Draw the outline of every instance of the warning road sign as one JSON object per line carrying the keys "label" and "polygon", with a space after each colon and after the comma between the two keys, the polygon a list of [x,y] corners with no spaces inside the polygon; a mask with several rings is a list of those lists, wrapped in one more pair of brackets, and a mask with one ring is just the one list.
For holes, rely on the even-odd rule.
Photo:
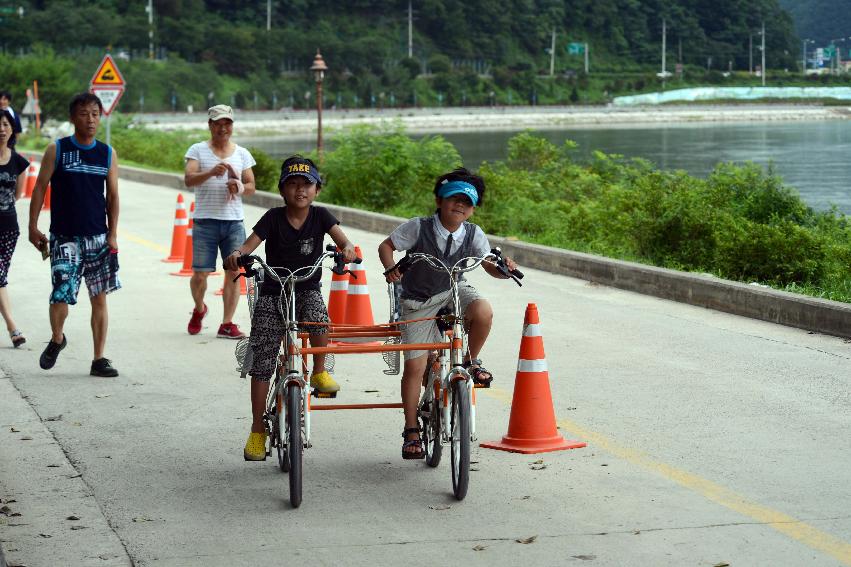
{"label": "warning road sign", "polygon": [[100,99],[103,106],[103,111],[104,115],[109,116],[116,106],[124,91],[123,86],[103,86],[93,85],[91,88],[92,93],[96,95]]}
{"label": "warning road sign", "polygon": [[92,85],[124,86],[125,82],[112,57],[108,53],[103,59],[91,81]]}

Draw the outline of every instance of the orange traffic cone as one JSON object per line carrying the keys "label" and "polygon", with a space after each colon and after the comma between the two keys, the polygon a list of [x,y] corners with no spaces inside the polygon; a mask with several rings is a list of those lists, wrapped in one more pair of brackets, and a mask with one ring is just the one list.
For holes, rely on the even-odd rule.
{"label": "orange traffic cone", "polygon": [[182,269],[178,272],[171,273],[171,275],[184,277],[193,275],[192,264],[192,257],[193,259],[192,246],[193,216],[194,214],[195,204],[193,200],[191,204],[189,214],[188,225],[184,242],[184,249]]}
{"label": "orange traffic cone", "polygon": [[51,194],[51,185],[48,183],[42,207],[42,210],[50,210]]}
{"label": "orange traffic cone", "polygon": [[485,442],[480,444],[481,447],[526,454],[547,452],[585,447],[587,443],[564,439],[557,430],[537,306],[529,303],[526,310],[508,430],[501,442]]}
{"label": "orange traffic cone", "polygon": [[332,277],[328,303],[328,312],[332,324],[340,324],[344,322],[346,309],[347,295],[350,278],[349,274],[340,275],[336,273],[332,273]]}
{"label": "orange traffic cone", "polygon": [[[245,277],[239,277],[240,287],[240,295],[244,296],[247,295],[247,290],[246,281],[247,281]],[[224,291],[223,287],[213,293],[214,295],[219,296],[223,295]],[[244,274],[244,268],[240,268],[240,272]],[[227,273],[226,271],[225,278],[228,277]]]}
{"label": "orange traffic cone", "polygon": [[31,161],[27,171],[27,175],[25,189],[25,198],[31,198],[35,186],[39,171],[40,167],[39,162]]}
{"label": "orange traffic cone", "polygon": [[[359,325],[374,326],[374,321],[368,288],[365,268],[363,263],[357,264],[352,263],[349,268],[351,275],[347,288],[347,295],[343,323],[349,325]],[[356,246],[355,250],[357,257],[363,258],[360,248]]]}
{"label": "orange traffic cone", "polygon": [[170,255],[161,261],[167,263],[182,262],[184,255],[185,243],[188,221],[183,195],[178,193],[174,221]]}

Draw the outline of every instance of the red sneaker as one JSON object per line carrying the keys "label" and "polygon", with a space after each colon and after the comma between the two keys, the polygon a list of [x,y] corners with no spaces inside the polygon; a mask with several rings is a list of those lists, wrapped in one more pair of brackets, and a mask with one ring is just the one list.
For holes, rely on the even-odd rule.
{"label": "red sneaker", "polygon": [[246,336],[239,328],[234,322],[227,323],[221,324],[218,330],[217,335],[218,338],[236,339],[241,339]]}
{"label": "red sneaker", "polygon": [[202,326],[202,321],[208,312],[208,307],[204,303],[204,308],[202,312],[198,312],[197,310],[193,309],[192,315],[187,328],[189,335],[196,335],[201,332]]}

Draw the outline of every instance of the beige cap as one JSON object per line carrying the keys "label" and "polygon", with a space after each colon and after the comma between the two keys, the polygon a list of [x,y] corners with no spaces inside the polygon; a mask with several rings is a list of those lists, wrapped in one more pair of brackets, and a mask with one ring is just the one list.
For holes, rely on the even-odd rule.
{"label": "beige cap", "polygon": [[208,116],[209,120],[216,121],[223,119],[230,119],[232,122],[234,118],[233,110],[230,106],[221,104],[220,105],[216,105],[208,109]]}

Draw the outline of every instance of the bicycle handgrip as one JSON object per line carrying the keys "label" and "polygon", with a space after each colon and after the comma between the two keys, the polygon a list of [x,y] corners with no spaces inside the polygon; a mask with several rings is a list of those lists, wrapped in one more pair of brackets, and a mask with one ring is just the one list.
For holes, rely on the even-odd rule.
{"label": "bicycle handgrip", "polygon": [[240,255],[236,261],[239,267],[245,268],[251,265],[256,258],[252,255]]}
{"label": "bicycle handgrip", "polygon": [[387,276],[391,272],[396,269],[398,269],[400,273],[404,274],[410,266],[411,262],[410,257],[406,255],[393,266],[384,271],[383,275]]}
{"label": "bicycle handgrip", "polygon": [[518,279],[522,279],[524,278],[524,274],[519,270],[515,269],[508,272]]}

